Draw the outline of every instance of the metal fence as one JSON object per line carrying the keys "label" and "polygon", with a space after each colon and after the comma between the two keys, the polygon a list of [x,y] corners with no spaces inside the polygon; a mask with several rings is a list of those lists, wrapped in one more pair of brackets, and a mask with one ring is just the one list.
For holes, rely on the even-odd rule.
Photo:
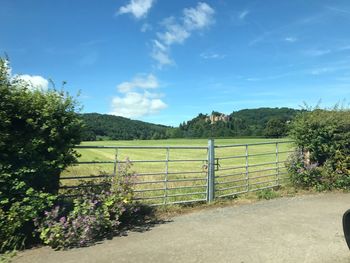
{"label": "metal fence", "polygon": [[82,154],[77,165],[69,168],[61,177],[61,192],[65,193],[65,190],[80,187],[76,182],[82,179],[91,181],[91,185],[99,185],[99,180],[109,176],[120,176],[122,165],[130,161],[133,165],[132,170],[137,171],[137,178],[134,189],[135,199],[153,205],[159,205],[201,202],[210,202],[217,198],[238,195],[244,193],[270,188],[281,185],[286,178],[286,172],[283,164],[287,158],[288,154],[293,151],[291,141],[283,141],[249,144],[215,145],[213,140],[208,140],[208,146],[76,146],[77,150]]}

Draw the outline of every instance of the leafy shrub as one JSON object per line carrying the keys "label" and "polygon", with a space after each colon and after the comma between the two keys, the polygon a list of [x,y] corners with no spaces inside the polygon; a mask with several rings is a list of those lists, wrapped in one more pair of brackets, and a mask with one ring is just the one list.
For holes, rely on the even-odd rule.
{"label": "leafy shrub", "polygon": [[290,156],[286,164],[293,185],[304,188],[307,187],[314,187],[318,188],[322,183],[322,170],[317,163],[315,163],[308,165],[304,164],[303,154],[301,151],[297,151]]}
{"label": "leafy shrub", "polygon": [[45,91],[32,89],[27,83],[15,78],[9,74],[8,61],[0,58],[0,197],[0,243],[2,248],[0,252],[20,246],[24,239],[27,243],[33,239],[34,224],[33,219],[42,215],[43,211],[53,205],[54,195],[58,190],[60,172],[76,160],[77,154],[73,149],[74,145],[80,142],[80,132],[83,124],[76,113],[77,105],[73,98],[62,91],[52,90]]}
{"label": "leafy shrub", "polygon": [[113,235],[118,229],[121,215],[132,208],[131,204],[133,195],[132,188],[135,178],[135,174],[128,172],[129,164],[126,164],[123,168],[118,179],[114,177],[103,181],[102,186],[97,188],[90,186],[91,182],[82,183],[79,190],[74,191],[74,195],[78,195],[73,201],[71,206],[57,206],[50,211],[45,213],[45,218],[37,220],[38,231],[43,242],[54,248],[61,248],[85,246],[90,244],[109,235]]}
{"label": "leafy shrub", "polygon": [[[292,124],[292,128],[290,134],[295,141],[300,151],[291,157],[287,165],[292,181],[296,186],[303,187],[313,187],[319,190],[338,188],[350,188],[350,111],[336,108],[332,110],[322,110],[318,109],[300,114],[296,118]],[[310,156],[304,156],[306,152]]]}
{"label": "leafy shrub", "polygon": [[0,248],[0,253],[9,250],[18,249],[24,246],[24,243],[30,243],[34,240],[33,231],[34,227],[33,220],[42,215],[42,212],[52,206],[56,197],[50,194],[37,191],[29,187],[23,182],[15,180],[8,180],[8,186],[10,191],[12,191],[12,195],[0,199],[0,244],[2,244]]}

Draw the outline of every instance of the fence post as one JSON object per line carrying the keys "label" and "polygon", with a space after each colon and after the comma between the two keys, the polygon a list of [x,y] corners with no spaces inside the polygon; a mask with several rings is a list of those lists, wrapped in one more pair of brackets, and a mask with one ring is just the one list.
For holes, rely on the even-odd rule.
{"label": "fence post", "polygon": [[113,171],[113,175],[115,178],[117,174],[118,158],[118,148],[115,149],[114,164]]}
{"label": "fence post", "polygon": [[249,192],[250,188],[249,183],[249,162],[248,164],[249,157],[248,148],[248,144],[246,144],[245,147],[245,172],[246,188],[246,192]]}
{"label": "fence post", "polygon": [[280,185],[280,176],[279,161],[279,144],[280,143],[276,142],[276,184],[279,185]]}
{"label": "fence post", "polygon": [[209,139],[208,142],[208,169],[207,188],[207,202],[211,202],[214,201],[215,195],[215,154],[214,139]]}
{"label": "fence post", "polygon": [[167,147],[166,150],[166,159],[165,163],[166,165],[165,170],[164,187],[164,197],[163,204],[166,205],[167,203],[168,196],[167,198],[168,192],[168,181],[169,165],[169,147]]}

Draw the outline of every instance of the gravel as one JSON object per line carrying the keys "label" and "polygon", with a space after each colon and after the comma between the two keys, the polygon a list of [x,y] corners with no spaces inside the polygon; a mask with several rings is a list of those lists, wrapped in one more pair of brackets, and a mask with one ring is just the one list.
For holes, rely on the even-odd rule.
{"label": "gravel", "polygon": [[66,251],[55,251],[47,247],[28,250],[19,253],[12,262],[21,263],[36,262],[34,263],[79,262],[89,263],[96,262],[104,263],[119,262],[226,262],[350,262],[350,252],[345,243],[342,230],[342,215],[350,206],[350,194],[340,193],[321,194],[282,198],[250,204],[220,208],[213,208],[174,217],[172,221],[164,224],[158,225],[143,233],[131,232],[126,236],[115,238],[87,248],[73,249]]}

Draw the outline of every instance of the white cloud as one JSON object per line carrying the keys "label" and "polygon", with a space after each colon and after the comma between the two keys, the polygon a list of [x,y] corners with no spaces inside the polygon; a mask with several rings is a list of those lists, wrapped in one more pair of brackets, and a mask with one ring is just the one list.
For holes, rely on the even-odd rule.
{"label": "white cloud", "polygon": [[130,3],[124,6],[120,7],[117,13],[118,14],[125,14],[129,13],[133,15],[135,18],[139,19],[145,17],[149,11],[152,6],[152,5],[154,2],[154,0],[131,0]]}
{"label": "white cloud", "polygon": [[215,22],[213,17],[215,12],[207,3],[199,2],[196,7],[190,8],[186,8],[183,10],[183,14],[178,20],[174,17],[170,17],[165,19],[162,23],[164,27],[163,31],[156,34],[157,38],[153,40],[153,44],[152,48],[151,57],[158,63],[158,67],[161,68],[166,65],[174,64],[169,54],[170,48],[173,44],[183,44],[190,35],[195,31],[203,30]]}
{"label": "white cloud", "polygon": [[161,42],[168,46],[169,46],[175,43],[182,44],[190,35],[190,33],[186,28],[179,24],[174,21],[176,20],[172,17],[167,19],[162,23],[166,26],[166,31],[161,33],[157,33],[157,36]]}
{"label": "white cloud", "polygon": [[25,74],[23,75],[15,75],[14,78],[15,79],[21,80],[27,83],[29,88],[33,90],[35,89],[42,90],[47,90],[48,88],[49,83],[48,80],[47,80],[41,76],[31,75]]}
{"label": "white cloud", "polygon": [[284,40],[287,42],[293,43],[297,41],[298,39],[295,37],[286,37]]}
{"label": "white cloud", "polygon": [[144,32],[151,31],[153,29],[152,25],[148,23],[144,23],[141,27],[140,31],[144,33]]}
{"label": "white cloud", "polygon": [[[146,75],[139,75],[135,77],[130,81],[121,83],[117,87],[118,91],[124,95],[120,96],[117,96],[113,98],[111,106],[112,107],[111,114],[131,118],[136,118],[153,114],[157,113],[163,109],[164,109],[168,106],[161,100],[162,95],[154,92],[148,92],[149,88],[153,90],[159,88],[159,82],[155,76],[151,74]],[[142,91],[134,91],[137,89]]]}
{"label": "white cloud", "polygon": [[226,55],[215,53],[207,52],[203,52],[205,53],[201,53],[200,56],[204,59],[222,59],[226,57]]}
{"label": "white cloud", "polygon": [[164,66],[169,65],[170,65],[174,64],[173,60],[170,57],[167,51],[166,50],[162,50],[157,47],[158,46],[153,46],[153,51],[152,49],[151,57],[158,62],[158,67],[161,68]]}
{"label": "white cloud", "polygon": [[208,4],[201,2],[199,2],[196,8],[186,8],[183,10],[184,16],[183,21],[184,19],[184,25],[185,25],[187,29],[192,30],[197,29],[201,29],[208,26],[213,23],[213,16],[215,12],[213,8],[211,8]]}
{"label": "white cloud", "polygon": [[159,87],[159,84],[157,78],[152,74],[150,74],[146,76],[140,75],[135,77],[132,81],[128,82],[123,82],[117,86],[118,91],[122,93],[126,93],[131,91],[135,89],[135,88],[148,89],[154,89]]}
{"label": "white cloud", "polygon": [[112,101],[112,109],[111,114],[119,116],[122,116],[130,118],[135,118],[149,115],[157,113],[161,110],[166,108],[168,106],[159,98],[155,98],[155,94],[148,93],[146,92],[142,93],[134,92],[129,92],[123,97],[114,97]]}
{"label": "white cloud", "polygon": [[246,19],[244,18],[251,12],[248,10],[244,10],[238,14],[238,19],[242,20]]}

